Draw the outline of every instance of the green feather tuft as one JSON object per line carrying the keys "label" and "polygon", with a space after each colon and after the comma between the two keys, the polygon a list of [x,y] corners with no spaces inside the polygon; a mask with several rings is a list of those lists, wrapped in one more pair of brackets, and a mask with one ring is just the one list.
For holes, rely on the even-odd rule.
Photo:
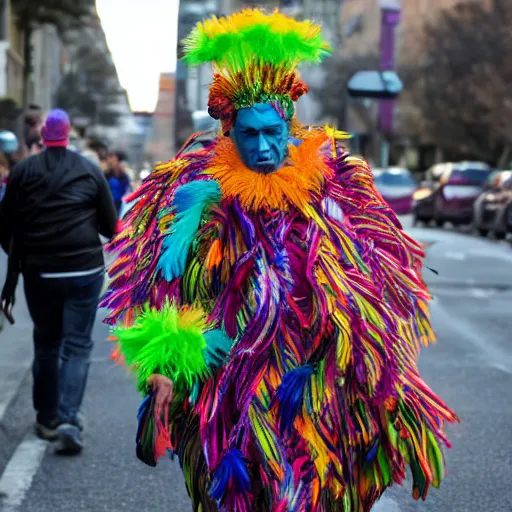
{"label": "green feather tuft", "polygon": [[209,375],[204,353],[206,342],[203,332],[205,327],[204,314],[199,310],[192,309],[180,310],[171,304],[167,303],[160,310],[146,307],[142,314],[136,318],[133,326],[128,328],[120,327],[115,329],[114,334],[118,339],[121,351],[127,362],[138,376],[138,386],[142,393],[147,391],[147,382],[150,376],[156,373],[164,375],[173,381],[176,394],[192,387],[195,381]]}
{"label": "green feather tuft", "polygon": [[254,61],[288,69],[294,68],[302,61],[317,62],[330,53],[330,48],[321,36],[320,26],[308,21],[298,22],[279,13],[265,15],[257,10],[246,10],[226,18],[214,19],[198,24],[189,37],[184,40],[185,53],[184,60],[191,65],[198,65],[209,62],[215,63],[218,67],[225,68],[231,72],[239,72],[245,69],[247,65]]}
{"label": "green feather tuft", "polygon": [[320,62],[328,53],[322,38],[319,34],[308,40],[302,39],[301,35],[296,33],[280,34],[274,32],[270,26],[257,25],[238,32],[223,34],[212,39],[202,34],[193,33],[190,39],[186,40],[186,53],[184,60],[191,65],[198,65],[209,62],[214,62],[220,66],[235,71],[244,69],[249,59],[260,61],[276,66],[291,67],[302,61]]}

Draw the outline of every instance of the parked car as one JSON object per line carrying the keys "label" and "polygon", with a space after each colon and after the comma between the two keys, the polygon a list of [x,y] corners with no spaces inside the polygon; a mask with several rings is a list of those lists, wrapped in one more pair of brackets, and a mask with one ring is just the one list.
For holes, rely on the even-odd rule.
{"label": "parked car", "polygon": [[425,198],[431,194],[436,186],[435,182],[429,180],[425,180],[420,182],[419,186],[413,194],[413,206],[416,202]]}
{"label": "parked car", "polygon": [[501,239],[505,238],[507,234],[512,232],[512,171],[496,171],[490,175],[485,191],[477,198],[474,204],[473,213],[473,224],[481,236],[486,236],[491,232],[496,238]]}
{"label": "parked car", "polygon": [[411,213],[413,200],[413,195],[417,188],[417,184],[409,170],[405,168],[397,167],[391,167],[384,169],[374,169],[373,173],[376,186],[378,190],[384,199],[397,214],[407,214]]}
{"label": "parked car", "polygon": [[429,168],[426,172],[426,179],[432,182],[439,182],[443,175],[451,172],[455,167],[459,167],[462,165],[476,169],[482,169],[489,170],[490,166],[483,162],[472,162],[467,161],[458,163],[454,162],[444,162],[435,164]]}
{"label": "parked car", "polygon": [[429,224],[432,220],[440,227],[446,222],[450,222],[456,225],[471,223],[473,218],[473,204],[479,195],[483,192],[485,184],[492,170],[481,165],[474,166],[472,162],[461,162],[446,167],[438,182],[433,185],[430,193],[419,199],[414,201],[413,208],[413,223],[422,222]]}

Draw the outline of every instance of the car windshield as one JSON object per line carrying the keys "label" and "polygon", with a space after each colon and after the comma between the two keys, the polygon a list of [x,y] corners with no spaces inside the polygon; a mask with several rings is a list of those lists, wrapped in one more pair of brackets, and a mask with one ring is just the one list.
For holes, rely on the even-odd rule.
{"label": "car windshield", "polygon": [[383,172],[376,175],[375,178],[376,183],[381,185],[388,186],[414,186],[415,182],[408,172]]}
{"label": "car windshield", "polygon": [[491,171],[487,169],[454,169],[448,181],[453,181],[462,180],[473,183],[484,183],[489,177]]}

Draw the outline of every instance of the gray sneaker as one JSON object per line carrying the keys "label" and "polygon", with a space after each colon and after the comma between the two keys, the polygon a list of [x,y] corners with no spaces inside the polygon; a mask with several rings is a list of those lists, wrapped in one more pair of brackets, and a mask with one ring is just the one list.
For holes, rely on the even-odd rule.
{"label": "gray sneaker", "polygon": [[76,418],[76,424],[82,433],[84,431],[86,424],[85,420],[85,416],[80,412],[78,412]]}
{"label": "gray sneaker", "polygon": [[35,432],[37,436],[41,439],[48,441],[55,441],[57,438],[57,429],[60,424],[58,420],[54,420],[54,421],[47,423],[36,422],[35,427]]}
{"label": "gray sneaker", "polygon": [[57,429],[57,438],[55,450],[56,453],[62,455],[77,455],[83,450],[83,442],[80,428],[74,425],[67,423],[63,423]]}

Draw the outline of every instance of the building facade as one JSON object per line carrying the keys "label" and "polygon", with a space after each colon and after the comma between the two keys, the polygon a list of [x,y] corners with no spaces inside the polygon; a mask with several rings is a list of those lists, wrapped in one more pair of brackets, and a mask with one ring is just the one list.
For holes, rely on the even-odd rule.
{"label": "building facade", "polygon": [[133,117],[137,130],[132,136],[130,145],[132,156],[131,160],[136,168],[138,170],[142,169],[146,159],[148,141],[153,128],[153,113],[149,112],[133,112]]}
{"label": "building facade", "polygon": [[32,37],[33,55],[33,67],[30,96],[33,103],[37,104],[43,112],[49,111],[55,104],[55,95],[63,76],[63,56],[65,51],[64,47],[55,27],[50,25],[45,25],[35,30]]}
{"label": "building facade", "polygon": [[9,0],[0,0],[0,129],[13,131],[21,142],[24,136],[24,125],[22,105],[23,101],[24,43],[23,33],[19,31]]}
{"label": "building facade", "polygon": [[[85,112],[83,108],[69,109],[72,122],[83,131],[84,135],[102,139],[111,146],[126,148],[130,138],[137,130],[126,91],[122,88],[117,73],[99,17],[96,15],[95,22],[67,32],[64,39],[65,52],[63,60],[63,76],[74,74],[80,78],[79,92],[83,85],[83,91],[89,98],[92,107]],[[110,112],[117,117],[116,123],[106,122]],[[102,68],[104,75],[109,78],[101,79],[101,75],[96,74],[96,67]],[[96,81],[103,91],[99,94],[91,84]],[[92,67],[89,59],[95,59]]]}
{"label": "building facade", "polygon": [[159,83],[159,92],[157,104],[152,117],[152,122],[151,129],[146,146],[146,153],[150,155],[153,162],[158,162],[170,160],[174,156],[175,150],[175,131],[176,109],[176,75],[173,73],[161,73]]}

